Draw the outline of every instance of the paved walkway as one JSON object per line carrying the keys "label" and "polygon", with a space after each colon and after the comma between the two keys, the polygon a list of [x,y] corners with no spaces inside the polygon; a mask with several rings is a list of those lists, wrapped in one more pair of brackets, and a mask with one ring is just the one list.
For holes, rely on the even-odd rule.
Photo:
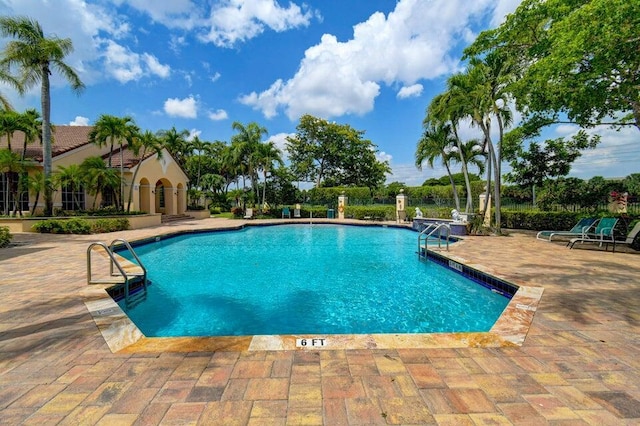
{"label": "paved walkway", "polygon": [[537,241],[531,233],[513,232],[509,237],[469,237],[451,247],[450,257],[520,285],[545,288],[527,337],[522,347],[330,350],[178,352],[111,352],[81,296],[86,286],[85,252],[89,242],[120,237],[132,240],[177,230],[217,226],[238,226],[239,221],[211,219],[98,236],[76,236],[17,234],[14,247],[0,251],[0,424],[102,424],[107,425],[150,424],[256,425],[301,424],[315,425],[410,424],[472,425],[485,424],[640,425],[640,253],[608,253],[596,248],[570,250],[559,244]]}

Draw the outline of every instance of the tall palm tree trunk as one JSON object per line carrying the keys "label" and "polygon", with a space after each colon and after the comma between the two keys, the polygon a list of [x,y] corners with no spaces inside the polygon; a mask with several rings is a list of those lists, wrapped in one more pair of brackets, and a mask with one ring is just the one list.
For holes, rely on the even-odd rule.
{"label": "tall palm tree trunk", "polygon": [[50,119],[50,92],[49,69],[45,63],[42,67],[41,101],[42,109],[43,159],[43,167],[45,183],[44,188],[45,211],[44,212],[45,216],[52,216],[53,212],[53,189],[51,185],[52,161],[52,149]]}
{"label": "tall palm tree trunk", "polygon": [[466,194],[467,201],[466,199],[465,213],[469,213],[473,212],[473,202],[472,197],[471,186],[468,173],[467,162],[463,154],[462,145],[455,125],[453,125],[452,128],[456,142],[460,159],[462,166],[463,175],[465,180]]}
{"label": "tall palm tree trunk", "polygon": [[455,183],[454,179],[449,167],[448,162],[444,162],[445,167],[450,180],[451,185],[453,193],[454,201],[456,210],[460,210],[460,202]]}

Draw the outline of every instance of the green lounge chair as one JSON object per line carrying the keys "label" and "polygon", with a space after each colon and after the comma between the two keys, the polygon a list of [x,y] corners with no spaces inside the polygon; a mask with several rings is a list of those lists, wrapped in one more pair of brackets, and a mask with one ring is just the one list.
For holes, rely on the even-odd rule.
{"label": "green lounge chair", "polygon": [[285,218],[285,215],[287,218],[291,218],[291,215],[289,207],[284,207],[282,210],[282,218]]}
{"label": "green lounge chair", "polygon": [[618,218],[601,218],[598,222],[593,232],[587,232],[579,237],[571,239],[567,244],[567,245],[571,250],[576,243],[599,243],[600,247],[604,243],[614,243],[614,229],[618,221]]}
{"label": "green lounge chair", "polygon": [[638,222],[627,236],[627,238],[623,241],[619,241],[617,242],[614,238],[613,245],[613,252],[615,252],[616,244],[623,244],[629,246],[631,246],[640,233],[640,222]]}
{"label": "green lounge chair", "polygon": [[598,220],[595,218],[583,218],[578,221],[574,227],[567,231],[553,231],[547,230],[538,232],[536,236],[537,239],[541,239],[551,241],[553,237],[581,237],[591,229]]}

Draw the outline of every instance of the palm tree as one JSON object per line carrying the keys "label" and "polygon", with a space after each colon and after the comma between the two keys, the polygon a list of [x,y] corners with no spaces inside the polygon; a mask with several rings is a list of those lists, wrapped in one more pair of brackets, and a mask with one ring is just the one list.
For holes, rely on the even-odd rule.
{"label": "palm tree", "polygon": [[[136,165],[139,166],[142,160],[146,158],[148,154],[155,153],[160,159],[162,156],[162,151],[164,147],[161,142],[159,137],[155,134],[148,130],[143,133],[139,134],[131,139],[129,147],[135,157]],[[132,179],[132,186],[130,184],[127,207],[127,212],[130,212],[131,203],[133,196],[133,185],[135,182],[140,167],[136,167]]]}
{"label": "palm tree", "polygon": [[31,211],[31,216],[34,216],[35,214],[41,192],[44,190],[45,186],[44,174],[39,171],[31,176],[27,175],[27,186],[29,193],[35,194],[34,202]]}
{"label": "palm tree", "polygon": [[89,142],[97,145],[101,147],[109,143],[109,148],[108,167],[112,168],[112,157],[115,143],[119,144],[120,160],[120,178],[121,182],[120,195],[120,205],[121,209],[124,199],[124,178],[123,174],[124,168],[124,162],[123,153],[125,142],[130,142],[139,131],[132,118],[127,116],[123,117],[118,117],[104,114],[99,117],[89,135]]}
{"label": "palm tree", "polygon": [[[458,145],[461,149],[461,155],[451,155],[451,161],[455,163],[460,163],[462,158],[464,159],[464,163],[461,168],[464,174],[466,171],[467,197],[467,201],[472,200],[473,196],[471,188],[468,169],[470,165],[477,167],[480,175],[484,174],[486,163],[486,156],[484,152],[482,143],[477,139],[472,139]],[[457,152],[457,145],[455,149]]]}
{"label": "palm tree", "polygon": [[[14,88],[20,93],[23,93],[24,89],[21,87],[20,83],[14,76],[10,75],[7,68],[3,66],[4,67],[0,67],[0,81],[8,84]],[[7,110],[11,110],[13,109],[8,99],[0,92],[0,105],[3,109]]]}
{"label": "palm tree", "polygon": [[189,131],[185,130],[179,131],[173,126],[170,130],[161,130],[158,135],[162,143],[176,160],[181,167],[184,167],[185,163],[185,156],[188,151],[188,145],[187,138],[189,135]]}
{"label": "palm tree", "polygon": [[452,153],[450,150],[457,144],[455,138],[452,133],[450,124],[434,123],[425,123],[425,128],[422,137],[418,143],[415,155],[415,164],[418,169],[422,171],[422,164],[426,161],[429,167],[433,168],[436,159],[440,157],[449,177],[452,188],[455,205],[457,210],[461,208],[453,175],[450,169],[450,164]]}
{"label": "palm tree", "polygon": [[260,204],[264,206],[266,203],[267,174],[273,170],[274,162],[282,166],[284,165],[281,154],[281,152],[271,140],[270,142],[258,144],[252,155],[254,163],[255,163],[258,169],[262,171],[264,184],[263,185],[262,201]]}
{"label": "palm tree", "polygon": [[16,131],[21,130],[23,126],[21,114],[15,111],[11,110],[0,110],[0,136],[6,136],[7,140],[8,148],[11,152],[12,149],[11,142],[13,135]]}
{"label": "palm tree", "polygon": [[231,127],[239,133],[232,137],[232,146],[235,146],[235,156],[238,163],[242,165],[245,173],[250,177],[257,198],[259,198],[258,188],[257,184],[258,178],[258,169],[252,154],[257,148],[261,141],[262,136],[268,134],[267,129],[254,122],[250,123],[246,126],[239,122],[234,122]]}
{"label": "palm tree", "polygon": [[42,142],[42,122],[41,117],[38,111],[34,109],[27,109],[21,116],[21,126],[20,130],[22,130],[24,134],[24,140],[21,158],[24,162],[27,150],[27,145],[34,142],[37,138]]}
{"label": "palm tree", "polygon": [[80,167],[85,179],[89,193],[94,196],[92,209],[95,209],[99,194],[104,201],[104,195],[108,193],[114,195],[121,184],[119,176],[115,170],[107,167],[103,159],[98,156],[86,158],[80,165]]}
{"label": "palm tree", "polygon": [[451,130],[456,142],[455,150],[452,151],[458,154],[458,162],[462,164],[462,171],[465,182],[467,196],[465,212],[469,213],[473,211],[473,201],[467,167],[468,162],[464,156],[464,152],[461,141],[457,129],[464,115],[463,104],[460,99],[456,99],[456,92],[449,90],[443,94],[436,96],[432,101],[428,108],[428,113],[425,119],[437,122],[449,122],[451,125]]}
{"label": "palm tree", "polygon": [[8,149],[2,149],[0,152],[0,170],[5,176],[6,187],[4,203],[4,214],[8,216],[10,209],[10,202],[13,200],[17,204],[17,188],[13,183],[12,175],[23,172],[23,163],[20,159],[20,156]]}
{"label": "palm tree", "polygon": [[[64,58],[73,51],[73,46],[70,38],[62,39],[56,37],[46,38],[41,26],[37,21],[24,17],[0,17],[0,34],[15,38],[6,44],[0,60],[0,69],[15,66],[19,67],[19,73],[18,80],[23,88],[27,89],[41,83],[42,126],[43,142],[43,165],[45,181],[49,182],[52,170],[52,151],[50,118],[51,114],[50,83],[50,76],[53,70],[58,71],[71,85],[72,90],[78,93],[82,91],[84,85],[74,70],[64,62]],[[44,193],[45,199],[45,215],[51,215],[53,205],[52,188],[46,184]]]}
{"label": "palm tree", "polygon": [[[0,136],[6,136],[8,146],[7,151],[13,155],[11,141],[14,133],[22,128],[21,116],[18,112],[11,110],[0,110]],[[5,193],[4,208],[5,206],[5,214],[8,214],[10,209],[9,205],[13,195],[13,177],[16,171],[17,165],[13,164],[15,159],[11,155],[4,153],[2,159],[3,165],[4,180],[7,186]]]}
{"label": "palm tree", "polygon": [[72,194],[73,210],[85,208],[80,205],[77,195],[78,192],[86,182],[86,177],[80,165],[72,164],[66,167],[64,166],[58,166],[58,171],[53,177],[54,185],[58,188],[65,189]]}
{"label": "palm tree", "polygon": [[[472,124],[478,126],[483,133],[485,145],[489,155],[488,159],[493,168],[494,181],[493,186],[493,195],[495,206],[495,224],[497,232],[501,232],[501,150],[504,134],[504,128],[510,125],[512,120],[512,114],[508,106],[509,96],[506,87],[512,76],[508,62],[496,53],[491,53],[483,59],[472,58],[465,73],[452,76],[449,80],[450,90],[455,91],[464,114],[471,119]],[[492,116],[497,119],[499,134],[497,148],[493,143],[491,133]]]}
{"label": "palm tree", "polygon": [[204,152],[210,152],[210,143],[205,141],[200,140],[198,136],[196,136],[191,140],[190,145],[191,149],[197,151],[197,176],[195,184],[196,188],[200,188],[200,182],[202,163],[202,157]]}

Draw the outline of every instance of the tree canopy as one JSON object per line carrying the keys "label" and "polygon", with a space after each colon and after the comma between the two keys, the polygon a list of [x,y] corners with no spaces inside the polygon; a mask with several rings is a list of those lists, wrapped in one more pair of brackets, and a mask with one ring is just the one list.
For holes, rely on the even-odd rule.
{"label": "tree canopy", "polygon": [[309,115],[303,115],[296,129],[297,133],[293,136],[287,137],[286,145],[292,170],[300,181],[314,181],[317,188],[325,184],[331,186],[365,186],[371,188],[377,187],[385,182],[385,174],[391,172],[387,161],[379,161],[376,157],[377,147],[370,140],[364,139],[364,131],[357,130],[346,124],[342,125]]}
{"label": "tree canopy", "polygon": [[508,87],[516,99],[518,109],[525,114],[526,122],[533,132],[546,125],[566,119],[583,127],[605,124],[620,126],[634,125],[640,129],[640,41],[640,2],[625,0],[524,0],[513,14],[509,15],[504,23],[496,29],[483,32],[465,51],[467,58],[496,52],[512,64],[517,77]]}

